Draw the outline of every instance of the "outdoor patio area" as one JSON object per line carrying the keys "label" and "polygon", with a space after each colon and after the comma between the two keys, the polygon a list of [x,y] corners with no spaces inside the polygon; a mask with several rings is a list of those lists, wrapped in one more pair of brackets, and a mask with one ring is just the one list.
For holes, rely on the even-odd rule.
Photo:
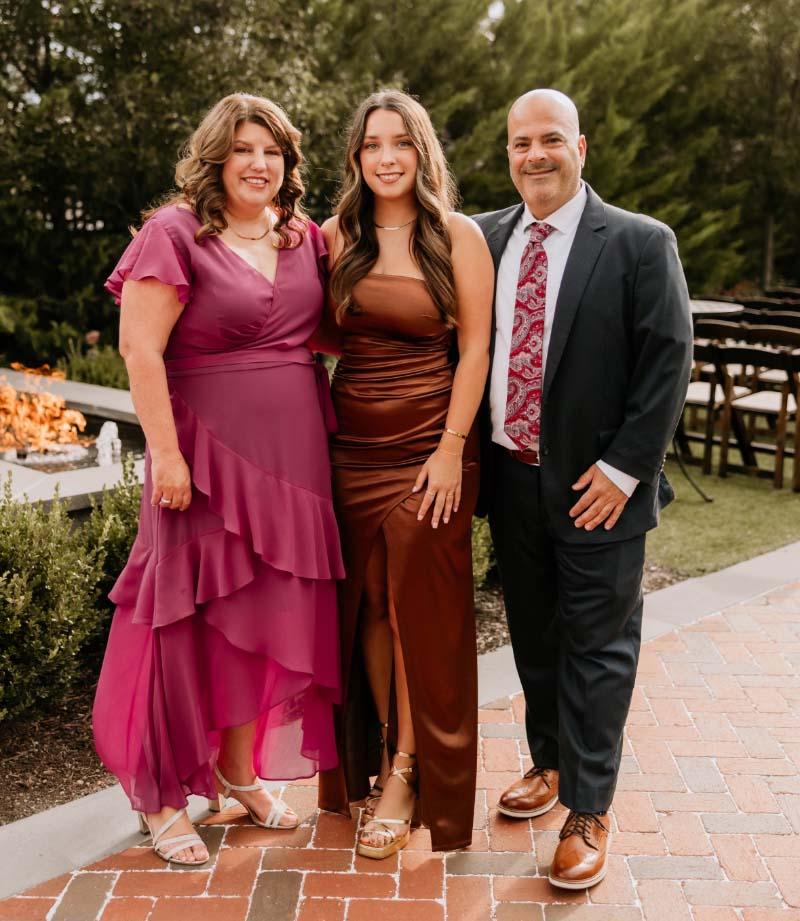
{"label": "outdoor patio area", "polygon": [[609,873],[605,881],[587,893],[552,889],[545,878],[565,812],[559,807],[533,822],[504,819],[494,808],[499,792],[528,766],[521,695],[502,698],[482,707],[475,829],[471,850],[432,855],[427,831],[417,830],[408,849],[386,862],[376,862],[354,857],[357,820],[315,812],[316,789],[311,781],[288,786],[284,795],[306,820],[295,833],[258,830],[236,814],[206,819],[203,834],[213,858],[202,870],[170,870],[146,847],[132,847],[0,903],[1,921],[379,921],[799,921],[800,910],[800,581],[787,584],[644,643],[612,818],[614,836]]}

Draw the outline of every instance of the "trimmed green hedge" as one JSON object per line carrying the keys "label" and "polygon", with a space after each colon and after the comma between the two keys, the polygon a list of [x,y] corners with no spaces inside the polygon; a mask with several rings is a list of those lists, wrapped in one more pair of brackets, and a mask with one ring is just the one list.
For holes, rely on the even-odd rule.
{"label": "trimmed green hedge", "polygon": [[73,529],[63,503],[56,499],[46,511],[42,506],[13,501],[9,478],[0,499],[0,720],[15,718],[57,696],[70,687],[80,671],[82,647],[94,628],[97,615],[96,599],[99,570],[97,557],[88,553],[81,533]]}
{"label": "trimmed green hedge", "polygon": [[479,519],[475,518],[472,524],[473,581],[476,589],[481,587],[486,583],[490,570],[495,566],[495,557],[488,523],[487,519]]}
{"label": "trimmed green hedge", "polygon": [[128,375],[124,361],[117,350],[113,346],[96,344],[83,348],[73,339],[67,344],[65,356],[57,360],[57,368],[64,372],[68,379],[97,385],[122,389],[129,389]]}
{"label": "trimmed green hedge", "polygon": [[94,666],[105,640],[112,608],[106,596],[126,558],[136,532],[140,492],[130,459],[125,460],[123,483],[106,495],[84,524],[75,524],[67,514],[65,504],[57,498],[47,507],[13,500],[9,479],[0,496],[0,721],[13,719],[42,708],[60,696]]}

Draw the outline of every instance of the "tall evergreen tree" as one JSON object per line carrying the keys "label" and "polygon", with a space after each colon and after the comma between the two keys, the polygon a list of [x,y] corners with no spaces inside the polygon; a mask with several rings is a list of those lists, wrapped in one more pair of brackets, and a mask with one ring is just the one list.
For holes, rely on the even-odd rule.
{"label": "tall evergreen tree", "polygon": [[446,0],[426,5],[410,0],[321,0],[314,7],[315,75],[320,86],[325,88],[326,104],[324,113],[315,108],[316,122],[308,124],[309,134],[306,151],[312,164],[315,190],[311,204],[320,216],[329,211],[336,189],[347,122],[358,103],[368,94],[383,87],[395,87],[416,95],[432,115],[432,119],[446,144],[470,129],[482,106],[481,98],[489,79],[489,39],[485,26],[488,19],[486,0]]}
{"label": "tall evergreen tree", "polygon": [[547,3],[519,0],[508,3],[494,29],[492,82],[483,117],[472,132],[453,147],[452,158],[463,185],[466,204],[474,210],[500,206],[513,199],[505,151],[507,106],[530,87],[553,87],[568,93],[577,103],[588,140],[586,178],[605,199],[632,210],[648,212],[676,229],[689,278],[696,287],[717,286],[737,272],[740,257],[727,239],[739,216],[736,194],[704,191],[710,164],[718,153],[712,115],[715,95],[694,92],[702,65],[696,53],[718,25],[709,5],[698,0],[668,0],[658,5],[643,5],[633,0],[551,0]]}
{"label": "tall evergreen tree", "polygon": [[767,288],[774,280],[776,273],[787,281],[800,284],[800,177],[797,167],[797,156],[800,149],[800,14],[800,0],[754,0],[748,3],[728,0],[721,7],[726,22],[718,37],[722,57],[729,62],[726,95],[716,114],[719,124],[725,127],[728,141],[720,151],[725,170],[739,186],[742,205],[741,233],[745,243],[747,274]]}

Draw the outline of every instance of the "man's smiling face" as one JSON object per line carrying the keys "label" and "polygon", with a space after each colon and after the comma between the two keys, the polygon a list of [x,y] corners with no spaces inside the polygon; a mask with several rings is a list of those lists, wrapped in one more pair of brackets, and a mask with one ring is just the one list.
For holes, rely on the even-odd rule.
{"label": "man's smiling face", "polygon": [[557,210],[577,193],[586,151],[586,141],[579,131],[577,115],[570,105],[561,101],[559,94],[530,93],[517,101],[510,111],[508,121],[508,154],[512,181],[531,212],[538,219],[544,219]]}

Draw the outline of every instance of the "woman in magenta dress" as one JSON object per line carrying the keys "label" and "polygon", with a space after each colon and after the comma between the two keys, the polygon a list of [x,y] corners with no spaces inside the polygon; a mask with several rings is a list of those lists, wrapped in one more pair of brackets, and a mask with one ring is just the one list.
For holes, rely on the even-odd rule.
{"label": "woman in magenta dress", "polygon": [[117,605],[94,706],[95,743],[102,761],[117,777],[152,834],[158,855],[173,862],[201,864],[209,855],[185,813],[187,793],[216,798],[233,793],[256,823],[268,827],[296,827],[297,815],[265,791],[257,780],[308,777],[337,763],[331,710],[339,695],[335,580],[344,576],[332,504],[326,430],[332,421],[326,377],[305,344],[319,320],[324,298],[319,266],[326,253],[320,232],[300,212],[299,135],[280,108],[266,100],[237,93],[218,102],[195,132],[176,170],[178,193],[148,216],[105,285],[121,305],[120,349],[128,366],[132,395],[148,444],[139,531],[127,565],[110,596]]}

